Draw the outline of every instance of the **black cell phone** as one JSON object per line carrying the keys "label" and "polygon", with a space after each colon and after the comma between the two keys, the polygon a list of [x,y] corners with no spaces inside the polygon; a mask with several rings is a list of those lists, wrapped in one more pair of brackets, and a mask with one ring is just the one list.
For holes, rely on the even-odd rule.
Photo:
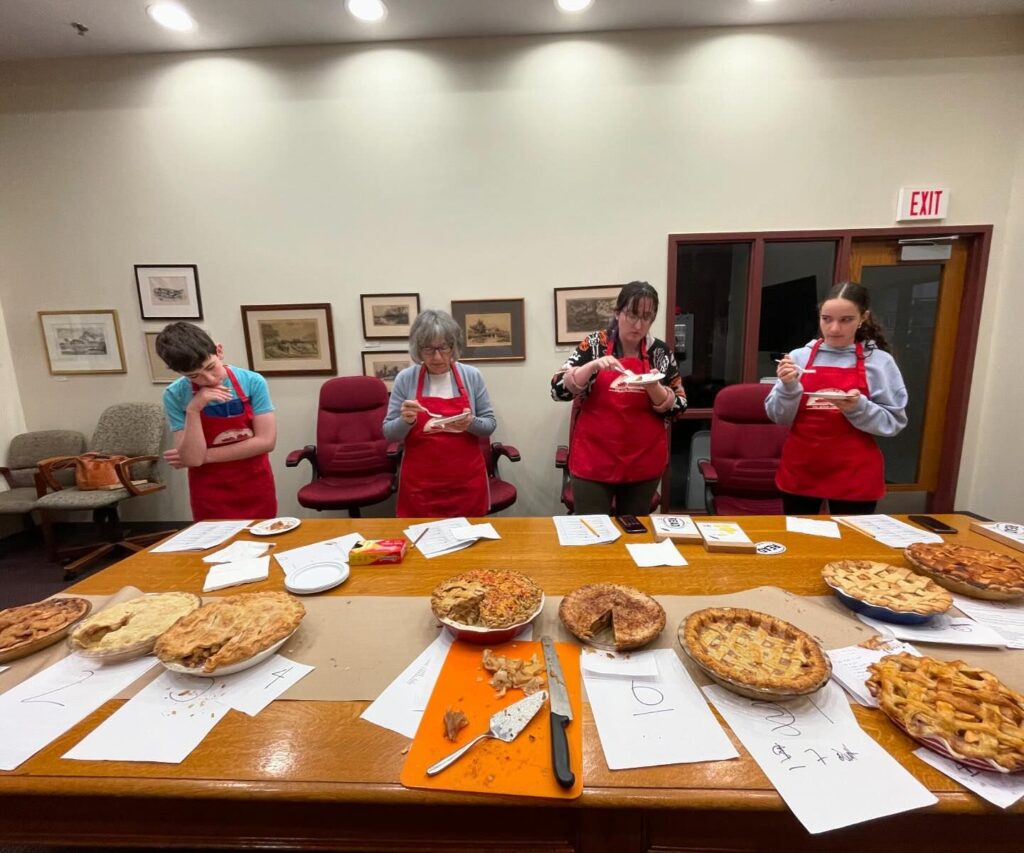
{"label": "black cell phone", "polygon": [[954,534],[959,533],[957,529],[933,517],[924,515],[909,515],[908,519],[918,525],[931,531],[942,534]]}
{"label": "black cell phone", "polygon": [[640,522],[638,518],[634,515],[620,515],[616,517],[619,524],[626,533],[634,534],[645,533],[647,529],[644,524]]}

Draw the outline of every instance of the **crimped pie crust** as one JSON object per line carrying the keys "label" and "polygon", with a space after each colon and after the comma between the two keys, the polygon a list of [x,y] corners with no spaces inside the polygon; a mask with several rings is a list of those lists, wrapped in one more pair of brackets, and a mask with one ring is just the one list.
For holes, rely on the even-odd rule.
{"label": "crimped pie crust", "polygon": [[87,599],[77,597],[51,598],[30,604],[0,610],[0,653],[13,652],[20,648],[42,640],[63,630],[87,613],[91,606]]}
{"label": "crimped pie crust", "polygon": [[838,560],[826,564],[821,573],[825,580],[845,594],[864,602],[898,612],[929,616],[946,612],[952,605],[952,597],[949,592],[925,576],[906,568],[868,560]]}
{"label": "crimped pie crust", "polygon": [[945,542],[941,543],[914,543],[905,549],[905,557],[919,570],[926,573],[941,585],[957,584],[952,589],[970,595],[972,590],[980,594],[991,593],[1005,598],[1024,596],[1024,563],[1013,557],[988,550]]}
{"label": "crimped pie crust", "polygon": [[811,692],[827,680],[831,672],[831,664],[819,645],[810,635],[791,624],[768,614],[743,608],[705,608],[689,615],[680,628],[680,641],[694,660],[721,678],[755,689],[798,693]]}
{"label": "crimped pie crust", "polygon": [[200,598],[192,593],[170,592],[144,595],[109,607],[83,620],[70,634],[69,643],[72,647],[90,654],[98,655],[115,654],[153,642],[180,618],[201,606]]}
{"label": "crimped pie crust", "polygon": [[435,588],[431,595],[431,607],[435,616],[463,625],[493,628],[504,628],[522,624],[532,617],[541,603],[543,592],[530,577],[514,571],[485,569],[468,571],[445,580]]}
{"label": "crimped pie crust", "polygon": [[869,667],[870,676],[866,684],[884,712],[912,736],[923,738],[941,738],[951,753],[961,758],[990,760],[1009,772],[1024,770],[1024,696],[1003,684],[995,675],[959,660],[944,661],[902,653],[885,657]]}
{"label": "crimped pie crust", "polygon": [[296,598],[283,592],[260,592],[223,597],[204,605],[181,618],[157,640],[154,651],[159,660],[207,673],[249,659],[295,631],[305,614],[305,608]]}
{"label": "crimped pie crust", "polygon": [[654,640],[665,627],[666,617],[664,609],[654,598],[634,587],[611,583],[595,583],[580,587],[563,597],[559,609],[559,617],[568,630],[578,638],[586,642],[592,641],[597,634],[611,624],[615,649],[620,650],[638,648]]}

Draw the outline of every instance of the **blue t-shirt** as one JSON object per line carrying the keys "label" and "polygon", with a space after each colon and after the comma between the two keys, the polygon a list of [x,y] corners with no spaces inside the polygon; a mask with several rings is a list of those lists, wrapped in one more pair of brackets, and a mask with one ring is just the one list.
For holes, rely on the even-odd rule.
{"label": "blue t-shirt", "polygon": [[[165,390],[163,396],[163,404],[172,432],[183,430],[185,425],[185,409],[193,397],[192,384],[188,378],[183,376],[171,383]],[[249,399],[254,416],[274,411],[266,381],[260,374],[246,369],[230,366],[241,389]],[[225,377],[222,384],[232,392],[233,399],[224,403],[210,403],[203,410],[203,415],[211,417],[224,417],[241,415],[243,411],[243,406],[234,390],[229,378]]]}

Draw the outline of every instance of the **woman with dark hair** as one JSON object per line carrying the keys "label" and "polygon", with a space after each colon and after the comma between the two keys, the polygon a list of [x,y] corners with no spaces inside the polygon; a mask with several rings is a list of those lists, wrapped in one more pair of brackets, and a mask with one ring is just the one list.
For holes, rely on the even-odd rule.
{"label": "woman with dark hair", "polygon": [[410,329],[409,352],[414,364],[400,372],[395,379],[383,427],[385,438],[405,443],[399,483],[396,513],[397,517],[434,517],[485,516],[490,507],[486,464],[477,437],[491,435],[496,427],[495,415],[481,374],[474,366],[457,363],[464,332],[447,312],[428,309],[419,314]]}
{"label": "woman with dark hair", "polygon": [[[579,400],[568,462],[575,510],[579,514],[610,514],[613,505],[617,514],[646,515],[667,461],[667,423],[686,409],[686,399],[674,355],[666,344],[649,333],[658,311],[658,293],[649,283],[636,281],[626,284],[619,293],[610,327],[587,336],[551,380],[552,398],[563,401]],[[632,383],[629,378],[657,372],[664,375],[658,380]]]}
{"label": "woman with dark hair", "polygon": [[[765,402],[766,413],[776,423],[792,425],[775,479],[782,493],[785,514],[818,514],[825,499],[832,514],[871,514],[885,491],[884,459],[874,437],[897,435],[906,425],[907,392],[900,371],[889,351],[889,346],[871,313],[868,290],[858,283],[846,282],[833,286],[819,308],[820,337],[786,355],[778,364],[776,382]],[[828,396],[815,397],[814,391]]]}

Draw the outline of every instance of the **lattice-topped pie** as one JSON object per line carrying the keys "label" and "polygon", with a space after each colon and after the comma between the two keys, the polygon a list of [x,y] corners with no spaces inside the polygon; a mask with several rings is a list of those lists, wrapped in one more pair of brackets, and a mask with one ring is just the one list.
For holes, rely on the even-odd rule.
{"label": "lattice-topped pie", "polygon": [[59,640],[74,623],[89,612],[91,604],[87,599],[75,597],[49,599],[31,604],[0,610],[0,660],[15,659]]}
{"label": "lattice-topped pie", "polygon": [[87,618],[73,630],[69,637],[69,644],[85,656],[103,657],[120,655],[134,651],[145,653],[151,650],[157,638],[174,624],[178,619],[201,606],[201,600],[194,594],[181,592],[170,592],[144,595],[109,607]]}
{"label": "lattice-topped pie", "polygon": [[611,626],[614,648],[618,650],[634,649],[647,644],[656,638],[664,628],[666,620],[665,611],[653,597],[633,587],[610,583],[596,583],[583,586],[569,593],[563,598],[559,608],[559,616],[566,628],[580,640],[591,642],[604,630]]}
{"label": "lattice-topped pie", "polygon": [[528,577],[518,572],[499,570],[473,570],[447,579],[436,587],[431,596],[431,606],[435,616],[463,625],[503,628],[522,624],[535,615],[541,604],[543,593],[539,586]]}
{"label": "lattice-topped pie", "polygon": [[839,560],[825,564],[821,575],[830,586],[849,596],[872,605],[898,612],[929,616],[946,612],[952,605],[952,597],[950,593],[928,578],[909,569],[867,560]]}
{"label": "lattice-topped pie", "polygon": [[679,630],[680,643],[689,656],[709,675],[724,686],[744,695],[802,695],[819,689],[831,675],[831,663],[819,645],[810,635],[789,623],[765,613],[741,608],[707,608],[693,613],[685,619]]}
{"label": "lattice-topped pie", "polygon": [[994,600],[1006,600],[1024,596],[1024,563],[1014,557],[986,550],[943,542],[939,543],[915,543],[905,549],[905,556],[915,569],[927,575],[944,587],[971,597]]}
{"label": "lattice-topped pie", "polygon": [[161,661],[208,673],[241,662],[258,654],[291,634],[298,626],[305,614],[305,607],[296,599],[284,592],[258,592],[225,597],[204,605],[181,618],[157,640],[154,651]]}
{"label": "lattice-topped pie", "polygon": [[882,710],[911,736],[934,748],[942,746],[954,758],[984,762],[988,769],[1010,772],[1024,770],[1024,696],[1006,686],[993,674],[960,661],[944,661],[902,653],[885,657],[869,667],[870,675],[867,685]]}

